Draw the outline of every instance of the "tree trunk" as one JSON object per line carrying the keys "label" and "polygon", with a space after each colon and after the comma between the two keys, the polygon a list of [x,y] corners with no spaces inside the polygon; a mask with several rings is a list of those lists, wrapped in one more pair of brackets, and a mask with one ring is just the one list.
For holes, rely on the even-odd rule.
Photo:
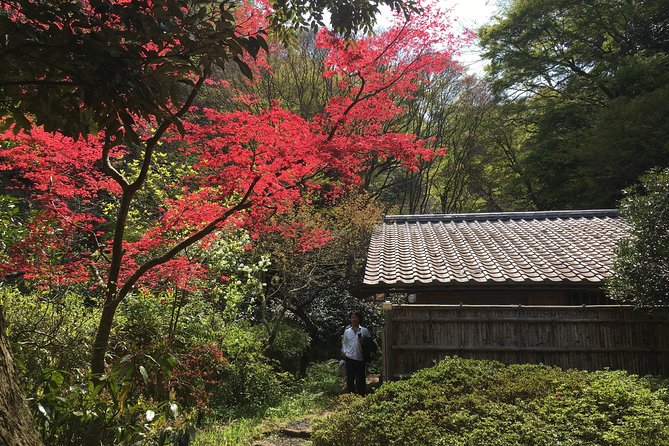
{"label": "tree trunk", "polygon": [[21,388],[15,370],[9,342],[6,336],[6,326],[4,318],[4,309],[0,305],[0,446],[38,446],[43,444],[32,416],[23,397]]}
{"label": "tree trunk", "polygon": [[[99,378],[105,373],[105,359],[109,344],[110,335],[113,324],[115,312],[121,299],[113,299],[108,297],[104,305],[98,327],[94,344],[91,365],[92,378],[95,385],[100,383]],[[86,434],[82,442],[82,446],[99,446],[105,429],[105,420],[101,418],[97,418],[89,423]]]}

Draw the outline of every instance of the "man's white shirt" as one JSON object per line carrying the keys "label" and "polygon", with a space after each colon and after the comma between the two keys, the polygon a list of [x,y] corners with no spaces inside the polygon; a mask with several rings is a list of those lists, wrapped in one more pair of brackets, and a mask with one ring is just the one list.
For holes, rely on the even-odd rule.
{"label": "man's white shirt", "polygon": [[342,339],[342,350],[346,357],[359,361],[363,360],[362,348],[361,344],[358,340],[358,333],[363,337],[371,337],[371,336],[367,328],[361,326],[355,331],[352,326],[348,326],[345,330]]}

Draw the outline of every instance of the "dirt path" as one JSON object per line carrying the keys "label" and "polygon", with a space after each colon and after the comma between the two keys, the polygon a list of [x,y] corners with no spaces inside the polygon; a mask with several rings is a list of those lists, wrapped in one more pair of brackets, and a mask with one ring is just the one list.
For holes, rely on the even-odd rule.
{"label": "dirt path", "polygon": [[254,441],[253,446],[304,446],[311,445],[312,424],[314,420],[326,417],[329,413],[325,412],[294,420],[271,427],[263,435],[263,439]]}
{"label": "dirt path", "polygon": [[[274,425],[268,426],[263,433],[262,439],[255,440],[253,446],[311,446],[312,423],[316,420],[325,418],[332,412],[326,411],[325,412],[314,414],[301,418]],[[372,393],[379,385],[379,379],[378,375],[371,375],[367,377],[367,387]]]}

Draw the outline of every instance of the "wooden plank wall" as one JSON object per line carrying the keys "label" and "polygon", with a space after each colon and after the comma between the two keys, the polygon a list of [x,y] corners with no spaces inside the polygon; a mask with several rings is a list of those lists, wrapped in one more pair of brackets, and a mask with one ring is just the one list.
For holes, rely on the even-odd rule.
{"label": "wooden plank wall", "polygon": [[391,305],[386,302],[383,306],[386,322],[382,338],[383,356],[383,375],[385,379],[394,379],[408,375],[419,369],[430,366],[445,356],[457,356],[470,358],[499,360],[505,363],[543,363],[568,368],[594,370],[606,368],[622,369],[641,374],[656,374],[669,376],[669,317],[659,315],[651,316],[634,310],[630,307],[614,305],[600,306],[531,306],[419,305]]}

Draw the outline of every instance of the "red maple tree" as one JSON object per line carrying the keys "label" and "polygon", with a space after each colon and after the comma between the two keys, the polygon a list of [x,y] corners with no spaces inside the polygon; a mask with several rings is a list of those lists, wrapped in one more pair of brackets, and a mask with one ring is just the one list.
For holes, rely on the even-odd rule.
{"label": "red maple tree", "polygon": [[[269,217],[318,196],[336,196],[361,183],[361,174],[376,159],[397,159],[408,169],[435,155],[435,147],[413,135],[403,133],[398,123],[403,111],[396,100],[408,97],[433,74],[452,64],[455,48],[470,36],[452,34],[444,13],[430,13],[395,22],[386,32],[350,42],[325,29],[318,34],[317,45],[330,51],[322,74],[336,81],[338,94],[310,122],[276,104],[261,112],[219,110],[193,107],[194,99],[211,72],[191,77],[191,90],[184,95],[174,93],[175,100],[146,120],[128,110],[117,110],[118,124],[84,138],[75,139],[35,127],[31,130],[9,130],[2,134],[0,169],[10,171],[15,179],[12,187],[25,189],[35,210],[25,239],[12,248],[12,262],[1,266],[3,271],[47,284],[86,283],[100,290],[104,305],[92,358],[92,373],[102,375],[113,317],[119,304],[137,285],[167,278],[183,288],[207,274],[206,266],[181,254],[195,243],[205,245],[220,232],[242,227],[252,232],[278,230],[301,237],[300,250],[318,246],[327,240],[327,234],[272,226]],[[137,210],[137,196],[152,179],[157,155],[163,153],[181,161],[182,172],[162,181],[163,198],[130,234],[131,210]],[[266,16],[246,7],[239,10],[248,20],[239,19],[247,39],[256,38]],[[143,45],[149,61],[175,50],[169,41]],[[258,62],[246,57],[241,65],[253,72]],[[146,70],[157,68],[148,61]],[[102,210],[102,203],[114,211]]]}

